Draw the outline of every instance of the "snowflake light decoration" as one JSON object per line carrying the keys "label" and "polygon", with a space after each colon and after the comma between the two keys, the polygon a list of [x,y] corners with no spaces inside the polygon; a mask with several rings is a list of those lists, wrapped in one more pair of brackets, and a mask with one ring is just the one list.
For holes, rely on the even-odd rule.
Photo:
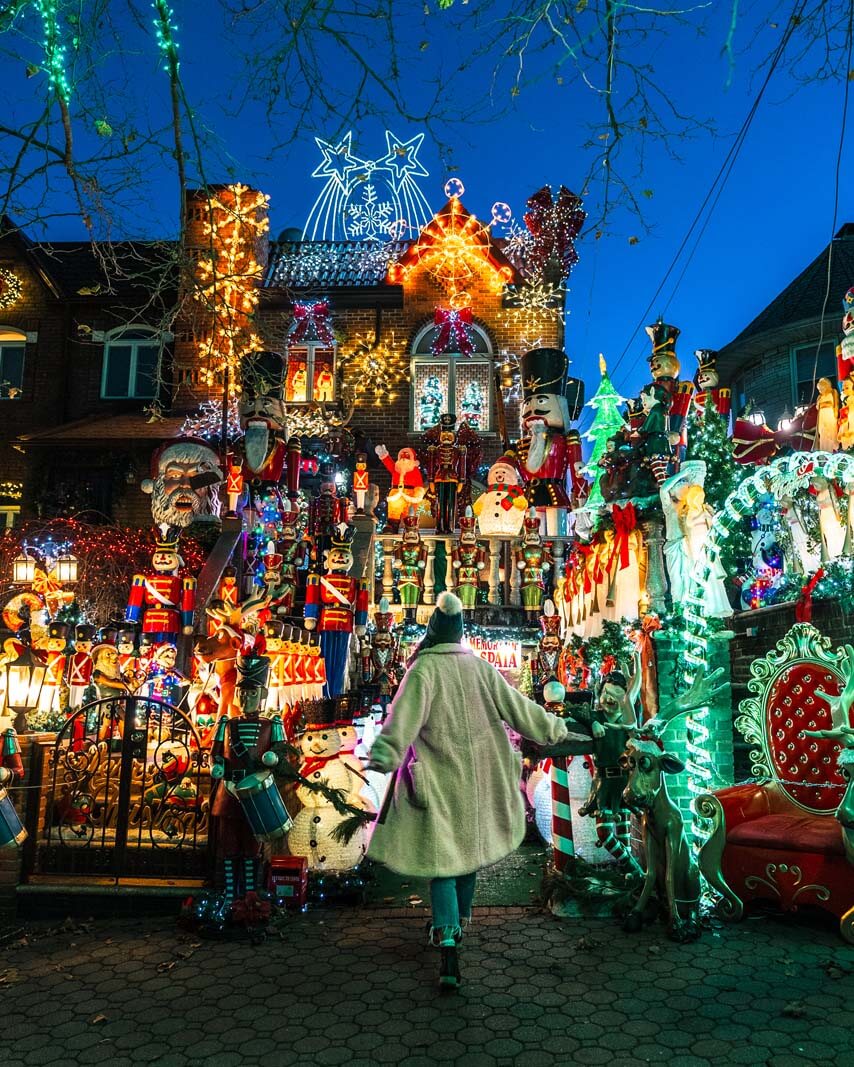
{"label": "snowflake light decoration", "polygon": [[22,287],[20,279],[13,271],[6,268],[0,268],[0,309],[5,309],[13,305],[20,298]]}
{"label": "snowflake light decoration", "polygon": [[348,204],[347,211],[350,235],[372,241],[390,236],[398,231],[398,221],[393,219],[393,204],[389,201],[379,202],[375,184],[367,183],[362,188],[362,197],[360,201]]}
{"label": "snowflake light decoration", "polygon": [[507,308],[504,314],[505,321],[508,326],[518,327],[527,332],[540,333],[547,324],[565,321],[564,305],[565,291],[561,284],[538,280],[508,289]]}
{"label": "snowflake light decoration", "polygon": [[407,372],[407,362],[402,347],[396,344],[393,333],[388,340],[373,343],[360,335],[356,336],[353,348],[341,356],[347,385],[351,389],[356,399],[372,397],[375,407],[396,400],[398,389]]}

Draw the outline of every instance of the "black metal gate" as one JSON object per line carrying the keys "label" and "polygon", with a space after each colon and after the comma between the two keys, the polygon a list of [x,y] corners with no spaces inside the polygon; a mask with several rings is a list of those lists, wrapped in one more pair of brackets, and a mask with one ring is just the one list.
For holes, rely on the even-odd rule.
{"label": "black metal gate", "polygon": [[52,743],[44,746],[36,770],[39,803],[30,805],[29,874],[42,875],[92,876],[110,879],[206,879],[211,873],[210,786],[208,754],[193,723],[183,711],[162,701],[130,696],[93,702],[72,713]]}

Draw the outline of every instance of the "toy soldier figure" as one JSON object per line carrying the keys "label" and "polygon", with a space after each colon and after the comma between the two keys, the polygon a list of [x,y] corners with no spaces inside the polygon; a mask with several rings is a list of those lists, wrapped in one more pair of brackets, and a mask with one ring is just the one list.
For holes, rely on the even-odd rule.
{"label": "toy soldier figure", "polygon": [[45,658],[46,670],[39,699],[39,710],[48,712],[60,709],[61,690],[65,680],[69,627],[66,623],[54,622],[49,624],[46,649],[41,653]]}
{"label": "toy soldier figure", "polygon": [[546,584],[546,574],[551,568],[549,553],[543,544],[539,533],[540,523],[535,510],[530,508],[524,521],[524,541],[516,550],[516,566],[521,572],[521,593],[523,606],[532,621],[540,615]]}
{"label": "toy soldier figure", "polygon": [[321,483],[319,494],[309,502],[309,526],[316,550],[320,557],[329,547],[336,526],[347,521],[347,500],[339,497],[334,480]]}
{"label": "toy soldier figure", "polygon": [[177,643],[178,634],[192,634],[196,580],[190,577],[180,578],[177,573],[183,562],[177,550],[178,538],[163,530],[163,535],[157,539],[155,550],[152,556],[152,574],[136,574],[133,579],[125,618],[127,622],[142,623],[142,632],[151,636],[154,644]]}
{"label": "toy soldier figure", "polygon": [[[665,430],[671,446],[676,447],[682,443],[682,434],[690,407],[694,386],[690,381],[679,381],[680,365],[675,346],[680,333],[679,329],[660,320],[644,328],[652,343],[652,353],[646,358],[649,364],[657,399],[667,417]],[[647,407],[647,421],[649,421],[649,408]],[[654,454],[647,449],[646,455]]]}
{"label": "toy soldier figure", "polygon": [[367,454],[357,452],[353,477],[353,492],[356,504],[356,512],[363,515],[365,511],[365,503],[369,485],[369,473],[367,467]]}
{"label": "toy soldier figure", "polygon": [[[277,714],[267,718],[261,714],[266,700],[269,663],[267,658],[252,652],[238,657],[236,666],[238,679],[235,691],[235,701],[240,714],[233,718],[223,715],[218,722],[211,751],[211,778],[222,780],[213,800],[212,815],[219,819],[219,839],[224,858],[225,896],[228,903],[256,890],[259,843],[234,792],[234,786],[251,773],[275,767],[280,759],[274,748],[286,739],[281,719]],[[242,886],[237,885],[242,872]]]}
{"label": "toy soldier figure", "polygon": [[702,421],[706,410],[707,400],[711,401],[712,409],[727,421],[731,412],[732,393],[730,389],[719,387],[720,378],[717,368],[717,350],[699,349],[694,352],[698,362],[698,369],[694,379],[696,388],[693,399],[695,417]]}
{"label": "toy soldier figure", "polygon": [[75,628],[74,652],[68,657],[67,668],[67,680],[69,688],[69,710],[75,710],[83,704],[85,692],[92,680],[93,662],[91,654],[95,633],[95,627],[89,624],[78,624]]}
{"label": "toy soldier figure", "polygon": [[454,570],[457,593],[465,611],[470,611],[475,607],[481,573],[486,565],[485,551],[476,539],[475,526],[476,522],[471,507],[467,507],[464,514],[460,519],[460,533],[454,544],[452,556],[452,565]]}
{"label": "toy soldier figure", "polygon": [[[268,713],[284,713],[287,708],[286,690],[289,683],[287,676],[288,659],[292,658],[285,652],[285,634],[286,624],[280,619],[270,619],[264,625],[265,652],[270,662],[268,693],[265,709]],[[291,627],[287,627],[289,633]]]}
{"label": "toy soldier figure", "polygon": [[329,549],[325,554],[324,561],[326,569],[324,575],[310,574],[307,583],[304,613],[306,629],[320,633],[320,646],[326,669],[327,681],[323,691],[326,698],[337,697],[343,693],[352,633],[364,634],[367,620],[368,588],[366,581],[357,580],[348,574],[353,564],[352,543],[355,533],[355,527],[342,523],[337,526]]}
{"label": "toy soldier figure", "polygon": [[560,633],[561,625],[560,616],[556,613],[554,605],[550,599],[546,599],[543,608],[543,613],[540,617],[539,621],[542,634],[539,644],[536,664],[537,670],[535,681],[536,688],[542,691],[547,683],[558,678],[558,668],[562,646]]}
{"label": "toy soldier figure", "polygon": [[567,376],[569,361],[565,353],[558,349],[542,348],[527,352],[521,359],[523,398],[520,414],[521,439],[516,448],[522,472],[526,480],[526,495],[530,506],[536,509],[541,519],[542,535],[557,536],[565,531],[566,515],[572,504],[567,488],[567,477],[571,479],[575,497],[583,493],[578,466],[582,457],[578,432],[570,429],[570,422],[577,418],[583,403],[583,382]]}
{"label": "toy soldier figure", "polygon": [[119,663],[120,671],[123,677],[135,676],[138,669],[138,658],[136,653],[135,632],[131,629],[123,629],[117,634],[116,647],[119,654]]}
{"label": "toy soldier figure", "polygon": [[295,598],[298,586],[298,571],[305,566],[308,555],[309,543],[299,536],[297,524],[300,511],[291,509],[281,515],[281,538],[278,543],[278,550],[281,555],[281,578],[278,595],[279,614],[286,615],[293,614]]}
{"label": "toy soldier figure", "polygon": [[372,687],[375,697],[370,703],[378,703],[385,714],[399,683],[400,664],[398,659],[399,651],[393,630],[394,622],[394,615],[389,609],[389,601],[383,596],[374,617],[376,629],[369,643],[364,641],[362,653],[362,678],[365,685]]}
{"label": "toy soldier figure", "polygon": [[404,517],[402,537],[395,545],[392,566],[396,576],[396,583],[406,619],[415,620],[416,609],[421,597],[423,585],[423,576],[427,559],[427,547],[421,539],[418,527],[418,516],[414,508],[410,508],[408,514]]}
{"label": "toy soldier figure", "polygon": [[456,526],[458,504],[466,498],[469,477],[468,436],[476,439],[476,435],[466,426],[466,434],[455,430],[456,418],[454,414],[446,413],[441,416],[438,426],[428,431],[424,438],[427,443],[427,460],[426,464],[431,493],[434,494],[434,512],[437,533],[452,533]]}
{"label": "toy soldier figure", "polygon": [[243,461],[237,456],[231,453],[226,456],[226,485],[225,489],[227,500],[227,518],[237,518],[237,507],[244,491]]}

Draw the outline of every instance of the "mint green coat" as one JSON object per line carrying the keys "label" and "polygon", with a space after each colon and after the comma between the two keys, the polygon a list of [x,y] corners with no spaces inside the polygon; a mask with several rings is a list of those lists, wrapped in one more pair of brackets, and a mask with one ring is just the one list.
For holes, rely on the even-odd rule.
{"label": "mint green coat", "polygon": [[458,644],[441,644],[421,652],[407,672],[390,709],[389,717],[373,745],[370,759],[385,772],[400,769],[392,802],[384,822],[376,825],[367,855],[404,875],[427,878],[463,875],[498,861],[519,847],[525,834],[524,804],[520,788],[521,758],[511,744],[503,724],[539,744],[552,745],[568,739],[566,723],[522,695],[505,681],[497,670]]}

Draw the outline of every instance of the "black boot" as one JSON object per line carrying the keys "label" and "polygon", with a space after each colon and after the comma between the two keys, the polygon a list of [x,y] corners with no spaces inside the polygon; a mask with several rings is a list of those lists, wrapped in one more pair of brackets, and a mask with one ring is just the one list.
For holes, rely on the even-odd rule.
{"label": "black boot", "polygon": [[451,990],[458,988],[461,983],[461,977],[459,967],[458,954],[456,945],[441,945],[441,959],[439,981],[439,988]]}

